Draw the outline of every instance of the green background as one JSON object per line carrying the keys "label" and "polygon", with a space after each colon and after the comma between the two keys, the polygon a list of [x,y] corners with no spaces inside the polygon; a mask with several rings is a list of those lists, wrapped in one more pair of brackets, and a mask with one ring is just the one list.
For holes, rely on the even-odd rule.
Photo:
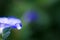
{"label": "green background", "polygon": [[[5,17],[6,15],[6,17],[10,16],[14,16],[18,18],[22,21],[22,25],[23,25],[22,29],[19,31],[16,29],[12,29],[11,32],[10,36],[6,39],[9,40],[60,40],[60,0],[0,0],[0,14],[1,18],[3,15]],[[25,12],[29,10],[27,9],[34,9],[38,11],[37,15],[38,13],[39,15],[39,17],[37,21],[35,22],[31,22],[29,23],[25,21],[23,17],[24,17]]]}

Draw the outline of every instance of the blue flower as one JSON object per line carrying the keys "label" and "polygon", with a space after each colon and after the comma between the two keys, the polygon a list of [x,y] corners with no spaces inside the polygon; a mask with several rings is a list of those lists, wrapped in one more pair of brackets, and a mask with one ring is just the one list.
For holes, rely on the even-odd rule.
{"label": "blue flower", "polygon": [[31,22],[36,21],[38,17],[38,13],[34,10],[30,10],[26,12],[24,16],[25,21],[27,22]]}
{"label": "blue flower", "polygon": [[1,17],[0,20],[0,33],[4,32],[3,31],[3,29],[10,27],[11,28],[15,28],[19,30],[23,27],[22,26],[21,20],[17,19],[18,18],[13,18]]}

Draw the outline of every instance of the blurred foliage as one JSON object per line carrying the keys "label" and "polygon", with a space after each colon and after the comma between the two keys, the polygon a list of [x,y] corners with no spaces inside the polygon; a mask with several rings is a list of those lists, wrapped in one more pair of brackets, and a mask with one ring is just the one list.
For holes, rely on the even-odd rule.
{"label": "blurred foliage", "polygon": [[[60,40],[60,0],[0,0],[0,16],[14,16],[21,19],[23,26],[21,30],[19,31],[15,29],[11,30],[11,34],[10,35],[7,39],[8,40]],[[39,15],[40,15],[38,19],[38,21],[28,23],[26,22],[25,21],[23,17],[26,11],[28,11],[28,9],[32,9],[37,10]]]}

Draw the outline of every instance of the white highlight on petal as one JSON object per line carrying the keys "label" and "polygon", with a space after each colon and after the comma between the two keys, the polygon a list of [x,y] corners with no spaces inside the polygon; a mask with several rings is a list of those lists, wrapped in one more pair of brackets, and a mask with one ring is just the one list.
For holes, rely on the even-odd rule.
{"label": "white highlight on petal", "polygon": [[5,24],[0,24],[0,34],[3,33],[4,25]]}
{"label": "white highlight on petal", "polygon": [[0,28],[0,33],[1,35],[3,33],[3,29],[5,28]]}
{"label": "white highlight on petal", "polygon": [[19,24],[16,24],[18,30],[22,29],[21,28]]}

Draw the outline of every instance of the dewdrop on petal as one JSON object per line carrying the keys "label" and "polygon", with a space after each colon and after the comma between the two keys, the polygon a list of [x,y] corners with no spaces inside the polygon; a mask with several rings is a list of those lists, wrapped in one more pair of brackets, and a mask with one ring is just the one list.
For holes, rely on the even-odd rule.
{"label": "dewdrop on petal", "polygon": [[22,27],[22,25],[21,20],[17,19],[18,18],[13,18],[1,17],[0,20],[0,34],[4,31],[2,30],[8,27],[13,28],[20,30]]}

